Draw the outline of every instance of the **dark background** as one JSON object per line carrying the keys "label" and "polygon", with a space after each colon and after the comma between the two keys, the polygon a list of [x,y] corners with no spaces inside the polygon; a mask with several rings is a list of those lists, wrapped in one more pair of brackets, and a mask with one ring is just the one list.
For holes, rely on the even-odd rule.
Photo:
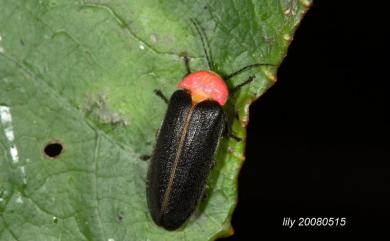
{"label": "dark background", "polygon": [[[307,13],[297,31],[288,53],[278,72],[278,81],[270,90],[251,106],[246,154],[247,158],[239,177],[239,202],[232,219],[235,235],[225,240],[253,240],[269,237],[284,236],[288,237],[293,234],[326,232],[340,234],[367,232],[374,234],[390,228],[390,147],[389,143],[390,133],[389,103],[390,89],[388,85],[390,68],[388,58],[389,49],[390,17],[389,8],[380,5],[381,1],[366,2],[362,4],[355,1],[324,1],[315,1],[311,9]],[[346,217],[347,226],[343,227],[325,227],[319,228],[307,227],[290,229],[282,226],[282,217]]]}

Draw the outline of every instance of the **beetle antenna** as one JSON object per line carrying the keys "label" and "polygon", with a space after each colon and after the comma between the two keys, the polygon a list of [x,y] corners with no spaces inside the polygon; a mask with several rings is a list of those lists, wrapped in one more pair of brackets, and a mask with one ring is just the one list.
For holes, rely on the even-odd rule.
{"label": "beetle antenna", "polygon": [[266,63],[262,63],[260,64],[254,64],[248,65],[228,75],[223,78],[225,80],[227,80],[243,72],[255,67],[264,66],[276,66],[273,64]]}
{"label": "beetle antenna", "polygon": [[[208,65],[209,69],[212,70],[213,68],[213,64],[211,58],[211,50],[207,40],[207,38],[205,34],[203,36],[200,25],[199,24],[196,20],[191,18],[190,20],[194,26],[197,32],[200,37],[202,44],[202,45],[204,52]],[[206,42],[207,44],[207,49],[206,46]]]}

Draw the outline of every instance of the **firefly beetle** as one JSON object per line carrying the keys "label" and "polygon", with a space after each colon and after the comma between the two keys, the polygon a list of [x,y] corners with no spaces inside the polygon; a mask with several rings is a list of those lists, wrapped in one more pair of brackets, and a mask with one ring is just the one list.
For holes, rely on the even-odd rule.
{"label": "firefly beetle", "polygon": [[[189,218],[196,208],[202,196],[207,180],[212,168],[219,141],[226,130],[227,117],[222,107],[228,99],[229,90],[223,78],[212,70],[204,70],[191,73],[189,66],[189,59],[185,57],[185,62],[188,73],[178,85],[179,89],[173,93],[169,101],[161,92],[157,92],[168,104],[167,112],[160,128],[148,172],[147,179],[147,197],[148,205],[152,218],[156,224],[168,230],[175,230],[182,226]],[[200,26],[195,20],[191,20],[201,40],[204,53],[210,69],[212,69],[211,59],[205,45],[205,38],[201,32]],[[272,64],[251,64],[225,77],[225,81],[248,69],[259,66]],[[253,76],[246,81],[235,87],[233,91],[253,80]]]}

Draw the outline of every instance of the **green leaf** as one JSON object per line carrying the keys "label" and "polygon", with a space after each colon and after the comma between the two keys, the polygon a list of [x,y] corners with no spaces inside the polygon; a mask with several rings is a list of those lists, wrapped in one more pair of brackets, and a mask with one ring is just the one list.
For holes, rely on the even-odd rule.
{"label": "green leaf", "polygon": [[[217,163],[210,176],[207,189],[208,197],[202,201],[199,208],[185,227],[173,232],[166,231],[153,223],[147,209],[145,193],[145,180],[148,163],[139,158],[152,152],[155,137],[167,106],[152,92],[156,87],[169,96],[185,73],[182,55],[190,55],[192,70],[199,70],[208,68],[199,37],[189,19],[197,19],[207,35],[216,71],[224,76],[246,65],[256,63],[273,63],[273,67],[265,66],[250,70],[228,81],[229,86],[234,86],[255,74],[256,80],[231,97],[226,107],[227,111],[237,110],[240,118],[233,126],[234,133],[244,139],[249,104],[274,83],[277,66],[285,55],[295,28],[310,4],[311,0],[225,0],[181,0],[156,1],[106,0],[0,0],[0,240],[104,240],[210,240],[231,233],[230,220],[237,199],[237,176],[244,159],[244,143],[224,138],[221,142],[217,157]],[[57,157],[49,158],[44,154],[45,146],[53,142],[63,145],[63,150]]]}

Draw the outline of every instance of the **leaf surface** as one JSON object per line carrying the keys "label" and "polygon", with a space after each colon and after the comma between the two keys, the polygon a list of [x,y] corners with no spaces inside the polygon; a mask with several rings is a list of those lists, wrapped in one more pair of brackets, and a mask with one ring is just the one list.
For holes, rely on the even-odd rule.
{"label": "leaf surface", "polygon": [[[231,88],[255,74],[256,80],[231,96],[226,107],[227,113],[238,112],[239,119],[233,123],[233,132],[244,139],[249,105],[274,83],[277,67],[285,55],[295,28],[312,1],[278,0],[245,1],[241,0],[158,1],[154,0],[0,0],[0,240],[63,240],[97,240],[101,241],[150,240],[211,240],[231,232],[230,219],[237,200],[237,175],[243,163],[244,142],[223,138],[216,158],[216,164],[209,179],[206,198],[185,227],[173,232],[164,231],[153,223],[147,209],[145,190],[147,163],[140,157],[151,154],[156,134],[163,118],[166,106],[152,91],[160,88],[167,96],[175,91],[177,83],[186,73],[182,57],[187,54],[191,59],[192,70],[208,69],[200,39],[189,19],[195,18],[206,34],[216,71],[224,77],[244,66],[255,63],[270,63],[275,65],[254,68],[229,80],[228,84]],[[54,142],[63,146],[62,152],[56,158],[48,158],[44,153],[45,146]]]}

